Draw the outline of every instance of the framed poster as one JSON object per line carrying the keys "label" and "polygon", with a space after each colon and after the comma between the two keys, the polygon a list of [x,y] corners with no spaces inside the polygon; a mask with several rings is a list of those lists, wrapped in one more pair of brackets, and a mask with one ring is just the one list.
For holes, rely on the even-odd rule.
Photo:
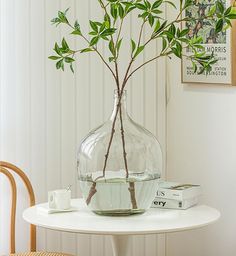
{"label": "framed poster", "polygon": [[[203,22],[197,18],[201,15],[205,15],[215,4],[216,0],[195,0],[195,4],[190,7],[186,11],[185,15],[188,16],[194,17],[197,19],[195,21],[187,22],[181,25],[190,29],[188,36],[191,38],[195,35],[202,37],[203,41],[202,45],[205,49],[206,53],[210,54],[213,52],[218,61],[217,63],[213,65],[212,70],[209,74],[204,73],[202,74],[194,73],[191,61],[186,57],[182,57],[182,83],[194,83],[217,84],[232,85],[236,86],[236,22],[234,19],[232,22],[232,28],[220,33],[217,35],[215,35],[215,20],[208,20],[205,22]],[[182,53],[187,56],[192,54],[189,48],[185,48]],[[230,6],[231,2],[230,0],[222,0],[223,4]]]}

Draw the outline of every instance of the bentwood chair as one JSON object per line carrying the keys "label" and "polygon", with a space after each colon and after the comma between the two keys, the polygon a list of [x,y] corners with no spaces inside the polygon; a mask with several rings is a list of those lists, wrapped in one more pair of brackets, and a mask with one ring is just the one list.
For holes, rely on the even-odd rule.
{"label": "bentwood chair", "polygon": [[6,162],[0,161],[0,173],[4,174],[8,179],[11,187],[12,196],[11,207],[10,214],[11,212],[10,225],[10,255],[13,256],[70,256],[72,255],[62,253],[48,252],[36,252],[36,226],[32,225],[30,225],[30,252],[22,253],[15,253],[15,223],[16,211],[17,193],[17,189],[15,180],[11,172],[16,173],[22,180],[28,192],[29,198],[29,202],[30,206],[36,205],[35,204],[35,197],[33,189],[31,184],[28,178],[24,172],[13,164]]}

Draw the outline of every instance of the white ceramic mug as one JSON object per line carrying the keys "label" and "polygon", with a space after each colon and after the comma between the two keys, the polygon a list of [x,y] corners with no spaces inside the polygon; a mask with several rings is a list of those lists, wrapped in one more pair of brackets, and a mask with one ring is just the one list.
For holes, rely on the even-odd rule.
{"label": "white ceramic mug", "polygon": [[49,208],[57,209],[61,210],[65,210],[70,208],[71,206],[71,190],[65,189],[61,189],[59,190],[49,191],[48,194],[48,198]]}

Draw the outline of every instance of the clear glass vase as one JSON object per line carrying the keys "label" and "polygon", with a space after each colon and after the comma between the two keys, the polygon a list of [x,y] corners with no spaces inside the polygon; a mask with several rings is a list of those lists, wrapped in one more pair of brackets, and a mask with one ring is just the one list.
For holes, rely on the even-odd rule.
{"label": "clear glass vase", "polygon": [[78,176],[83,196],[91,210],[97,214],[106,215],[128,215],[145,212],[150,206],[155,196],[162,169],[162,154],[160,145],[154,135],[131,119],[127,113],[126,102],[126,92],[124,92],[120,101],[117,91],[115,91],[114,98],[114,109],[109,119],[102,125],[90,132],[82,141],[78,153]]}

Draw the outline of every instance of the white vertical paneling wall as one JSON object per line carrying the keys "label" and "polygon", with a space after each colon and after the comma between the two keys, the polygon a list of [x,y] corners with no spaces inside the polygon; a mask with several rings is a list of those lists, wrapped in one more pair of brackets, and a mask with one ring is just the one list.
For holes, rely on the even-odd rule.
{"label": "white vertical paneling wall", "polygon": [[[110,74],[97,57],[90,54],[85,54],[79,58],[75,68],[75,76],[67,68],[64,73],[56,70],[54,63],[48,60],[47,56],[51,55],[54,42],[62,40],[62,36],[69,34],[67,28],[63,27],[54,28],[50,24],[50,20],[57,15],[57,10],[70,7],[69,18],[73,20],[78,18],[83,30],[88,31],[88,20],[99,18],[102,14],[96,1],[68,0],[41,1],[31,0],[1,0],[0,6],[0,159],[14,163],[23,169],[27,174],[32,182],[36,195],[37,203],[47,201],[47,190],[65,187],[71,183],[74,197],[81,196],[77,183],[76,170],[76,149],[82,138],[93,128],[105,121],[109,116],[113,103],[114,82]],[[148,66],[139,72],[130,82],[128,89],[129,110],[133,118],[156,135],[161,143],[165,160],[165,61],[161,59],[158,63]],[[82,256],[111,256],[111,241],[106,237],[70,234],[46,230],[38,228],[38,250],[60,251]],[[152,235],[136,237],[133,242],[130,255],[141,256],[164,255],[164,237]],[[1,175],[0,184],[0,193],[4,196],[0,203],[1,226],[0,237],[0,254],[7,254],[9,244],[6,233],[9,219],[6,207],[9,201],[9,192],[5,180]],[[19,183],[19,200],[24,203],[18,204],[17,233],[17,251],[26,251],[28,245],[27,224],[21,219],[21,212],[27,205],[26,194],[23,185]],[[130,17],[124,30],[132,37],[137,37],[137,21]],[[122,57],[120,63],[122,72],[127,65],[129,54],[129,42],[124,42]],[[160,48],[154,43],[136,63],[141,63],[154,55]],[[72,48],[82,48],[84,44],[69,36],[65,36]],[[108,57],[109,55],[103,44],[99,49]],[[27,235],[22,236],[22,232]]]}

